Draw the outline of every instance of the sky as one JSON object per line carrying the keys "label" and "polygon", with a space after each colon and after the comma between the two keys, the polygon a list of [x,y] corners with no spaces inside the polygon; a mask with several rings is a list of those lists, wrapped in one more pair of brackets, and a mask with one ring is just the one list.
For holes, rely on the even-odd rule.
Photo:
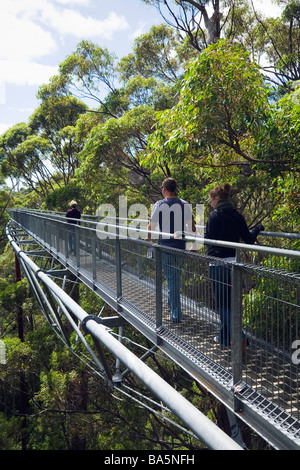
{"label": "sky", "polygon": [[[156,8],[145,5],[141,0],[0,0],[0,135],[12,126],[21,122],[27,122],[29,117],[39,104],[36,98],[36,94],[40,86],[49,82],[50,78],[58,72],[58,66],[69,55],[76,50],[77,44],[82,40],[88,40],[115,53],[119,59],[131,52],[135,38],[149,31],[152,25],[164,23]],[[280,12],[271,0],[254,0],[256,5],[268,16],[275,16]]]}

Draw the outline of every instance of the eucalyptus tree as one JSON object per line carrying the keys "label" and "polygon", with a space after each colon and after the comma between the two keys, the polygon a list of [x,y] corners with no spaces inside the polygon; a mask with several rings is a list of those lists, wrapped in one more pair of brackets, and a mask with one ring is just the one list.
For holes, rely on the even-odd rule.
{"label": "eucalyptus tree", "polygon": [[75,52],[69,55],[59,66],[59,73],[51,78],[48,84],[39,91],[39,98],[46,101],[49,97],[67,97],[74,96],[82,101],[86,103],[91,103],[98,107],[101,106],[101,112],[111,117],[115,117],[106,105],[105,98],[109,92],[114,92],[116,88],[115,84],[116,76],[115,72],[116,60],[115,54],[89,41],[82,40],[78,45]]}
{"label": "eucalyptus tree", "polygon": [[281,93],[285,93],[291,91],[293,82],[299,80],[300,76],[299,56],[300,52],[300,4],[299,0],[277,0],[276,2],[282,11],[277,17],[272,16],[272,11],[270,11],[270,16],[266,16],[261,13],[253,6],[253,1],[246,2],[244,6],[240,5],[236,7],[233,27],[226,31],[225,37],[229,37],[242,44],[251,54],[252,60],[258,63],[266,79],[271,83],[276,86]]}
{"label": "eucalyptus tree", "polygon": [[16,183],[22,183],[27,185],[41,196],[44,196],[47,192],[47,182],[50,176],[49,170],[45,164],[45,160],[47,160],[50,147],[46,139],[31,134],[30,128],[24,123],[19,123],[6,131],[0,138],[0,148],[1,172],[5,178],[11,178],[14,186]]}
{"label": "eucalyptus tree", "polygon": [[192,156],[205,166],[210,167],[215,165],[236,166],[242,168],[259,163],[251,152],[252,148],[249,137],[262,122],[269,107],[267,96],[267,89],[264,85],[264,79],[257,66],[248,60],[248,53],[241,47],[225,41],[219,41],[216,45],[208,47],[200,56],[189,65],[182,84],[179,101],[177,105],[161,114],[157,129],[151,139],[151,144],[163,159],[182,159],[188,154]]}
{"label": "eucalyptus tree", "polygon": [[33,190],[42,199],[58,185],[66,185],[74,177],[76,169],[79,165],[78,156],[81,147],[75,138],[75,126],[78,116],[86,109],[86,105],[72,97],[60,97],[48,96],[29,118],[28,124],[20,123],[7,130],[0,138],[0,149],[1,171],[5,178],[11,178],[14,186],[18,182]]}
{"label": "eucalyptus tree", "polygon": [[152,27],[149,32],[138,37],[135,41],[131,53],[120,60],[118,64],[118,68],[121,80],[128,81],[134,76],[140,75],[146,78],[151,78],[165,83],[172,84],[177,82],[183,72],[185,64],[192,58],[196,56],[196,52],[186,48],[183,43],[177,31],[163,24]]}
{"label": "eucalyptus tree", "polygon": [[270,76],[275,84],[279,83],[285,92],[291,92],[294,82],[300,79],[300,0],[277,0],[277,2],[283,9],[281,17],[277,18],[262,19],[256,15],[256,18],[259,26],[260,32],[257,36],[258,40],[265,43],[264,51],[267,57],[267,63],[264,67],[265,72]]}
{"label": "eucalyptus tree", "polygon": [[30,132],[30,131],[26,123],[20,123],[15,125],[10,128],[0,136],[0,154],[1,172],[5,178],[11,178],[12,186],[15,186],[14,175],[10,161],[12,158],[12,154],[15,148],[27,138]]}
{"label": "eucalyptus tree", "polygon": [[[137,197],[137,193],[145,195],[157,191],[158,184],[154,183],[155,175],[144,168],[141,162],[142,155],[147,151],[148,137],[152,132],[157,118],[156,112],[171,107],[178,101],[179,85],[183,71],[182,62],[183,46],[179,40],[177,34],[165,25],[151,27],[149,32],[136,39],[131,54],[121,59],[118,63],[115,70],[115,80],[118,84],[118,88],[110,87],[109,92],[103,98],[101,83],[97,82],[100,106],[85,113],[77,122],[78,139],[85,144],[80,154],[81,164],[78,175],[84,185],[88,184],[92,193],[97,197],[107,198],[110,192],[109,185],[123,192],[127,190]],[[76,77],[81,90],[93,79],[96,94],[96,84],[95,77],[88,68],[86,78],[82,75],[80,83]],[[160,181],[164,171],[169,171],[164,168],[158,167],[159,176],[156,177]],[[107,74],[111,79],[109,61]],[[90,48],[96,51],[97,47],[90,44]],[[81,178],[84,173],[85,179]]]}
{"label": "eucalyptus tree", "polygon": [[34,135],[29,135],[26,140],[17,145],[7,158],[5,163],[3,163],[3,171],[12,176],[20,180],[24,184],[43,198],[50,190],[54,188],[52,179],[51,181],[52,174],[48,164],[50,163],[50,145],[47,139]]}
{"label": "eucalyptus tree", "polygon": [[222,37],[224,29],[231,25],[234,18],[235,8],[246,2],[243,0],[141,0],[146,4],[151,5],[157,8],[165,22],[176,29],[180,34],[183,39],[187,37],[190,43],[198,52],[202,52],[207,46],[214,43]]}
{"label": "eucalyptus tree", "polygon": [[199,53],[203,52],[207,46],[216,42],[220,39],[230,39],[240,43],[252,54],[252,60],[258,63],[266,78],[283,92],[291,92],[291,83],[300,79],[300,67],[299,63],[300,49],[300,0],[273,0],[282,10],[281,16],[273,17],[272,11],[266,16],[260,12],[259,5],[251,0],[140,0],[157,8],[165,22],[173,27],[181,35],[182,41],[188,41],[191,47]]}
{"label": "eucalyptus tree", "polygon": [[[86,111],[87,106],[76,98],[71,96],[48,96],[43,99],[40,105],[30,117],[28,124],[32,133],[42,138],[46,139],[49,145],[49,158],[53,176],[58,184],[66,185],[74,178],[76,170],[79,166],[79,160],[78,155],[82,147],[76,138],[76,123],[79,116]],[[42,86],[39,92],[39,96],[43,96],[46,86]]]}

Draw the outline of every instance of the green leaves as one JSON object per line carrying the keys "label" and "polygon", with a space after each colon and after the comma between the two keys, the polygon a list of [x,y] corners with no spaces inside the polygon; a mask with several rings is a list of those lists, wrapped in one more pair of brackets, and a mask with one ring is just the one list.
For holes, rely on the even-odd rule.
{"label": "green leaves", "polygon": [[255,148],[257,156],[264,165],[265,168],[274,176],[280,175],[287,171],[299,171],[300,161],[300,148],[298,134],[299,134],[300,106],[297,101],[297,92],[287,95],[270,107],[269,117],[265,122],[263,127],[257,128]]}
{"label": "green leaves", "polygon": [[[67,79],[68,87],[72,87],[75,94],[79,94],[81,98],[86,97],[99,101],[98,94],[100,84],[104,85],[110,90],[114,89],[113,83],[115,76],[115,54],[110,53],[107,49],[102,48],[89,41],[81,41],[78,45],[76,51],[67,58],[60,66],[60,76]],[[95,90],[96,94],[93,93]]]}
{"label": "green leaves", "polygon": [[253,158],[245,144],[247,135],[262,120],[268,106],[268,93],[263,83],[263,78],[258,69],[249,59],[249,54],[241,47],[225,41],[220,41],[216,44],[211,46],[190,64],[183,80],[179,103],[170,111],[166,111],[160,118],[156,133],[151,140],[151,147],[157,149],[163,147],[162,158],[167,158],[166,154],[168,150],[171,159],[178,158],[182,159],[187,152],[195,156],[201,154],[206,157],[212,146],[220,152],[224,146],[232,150],[243,159],[249,161]]}
{"label": "green leaves", "polygon": [[175,82],[179,77],[182,72],[182,57],[180,57],[181,42],[175,32],[170,28],[165,25],[152,26],[148,33],[142,35],[135,40],[133,52],[126,57],[120,60],[118,67],[122,80],[126,81],[130,80],[133,75],[140,75],[146,78],[154,78],[160,81],[169,82]]}

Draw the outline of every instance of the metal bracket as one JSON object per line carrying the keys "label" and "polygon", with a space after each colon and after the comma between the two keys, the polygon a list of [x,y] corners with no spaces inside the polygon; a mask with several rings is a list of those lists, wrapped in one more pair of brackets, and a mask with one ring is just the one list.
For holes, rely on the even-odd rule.
{"label": "metal bracket", "polygon": [[130,324],[123,317],[119,316],[107,317],[103,318],[93,315],[88,315],[82,320],[81,324],[82,328],[85,333],[87,333],[86,324],[87,320],[94,320],[96,323],[101,324],[106,327],[109,328],[124,326],[128,326]]}
{"label": "metal bracket", "polygon": [[81,322],[81,327],[84,333],[87,334],[89,333],[86,327],[86,325],[87,321],[92,320],[99,324],[101,324],[103,325],[102,319],[94,315],[87,315]]}

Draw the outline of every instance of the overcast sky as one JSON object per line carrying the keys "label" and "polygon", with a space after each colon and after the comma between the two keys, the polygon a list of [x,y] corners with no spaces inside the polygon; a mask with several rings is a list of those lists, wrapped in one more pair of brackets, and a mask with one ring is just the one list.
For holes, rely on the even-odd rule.
{"label": "overcast sky", "polygon": [[[155,8],[147,6],[140,0],[0,0],[0,134],[10,127],[20,122],[26,122],[38,104],[35,96],[38,89],[41,85],[48,82],[50,77],[57,73],[59,64],[70,54],[75,51],[77,44],[83,39],[90,40],[116,54],[120,58],[130,53],[135,38],[148,31],[152,25],[159,24],[163,22]],[[271,0],[255,0],[267,14],[276,16],[278,10]]]}

